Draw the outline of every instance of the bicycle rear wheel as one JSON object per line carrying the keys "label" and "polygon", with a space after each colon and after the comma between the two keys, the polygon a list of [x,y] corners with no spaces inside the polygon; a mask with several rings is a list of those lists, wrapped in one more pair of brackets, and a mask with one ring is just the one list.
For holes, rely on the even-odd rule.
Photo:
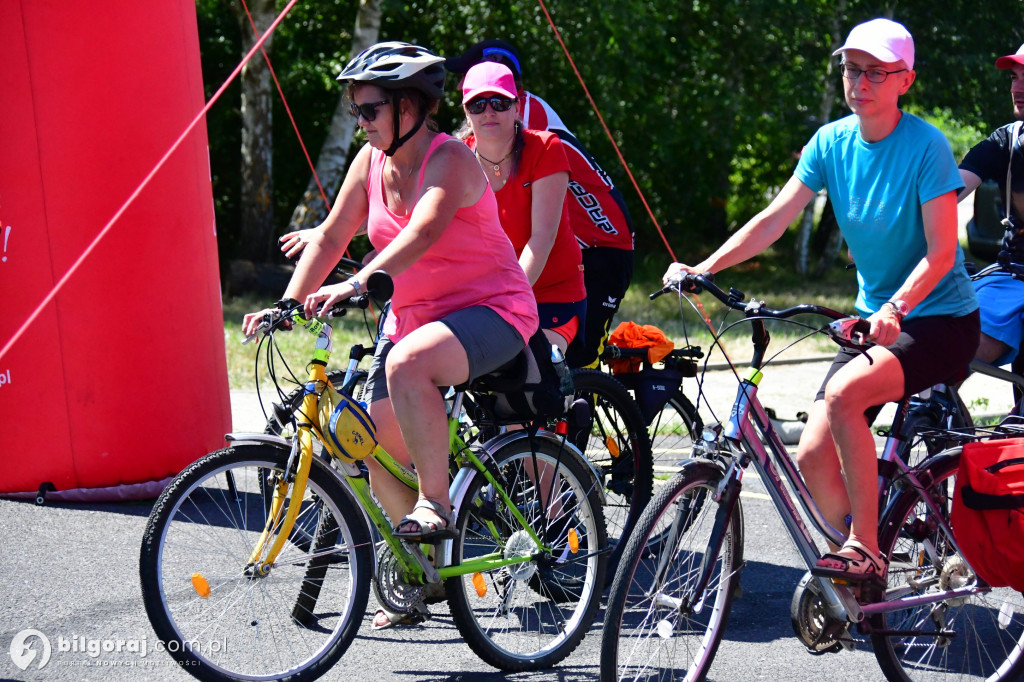
{"label": "bicycle rear wheel", "polygon": [[[871,629],[894,631],[900,634],[872,634],[872,644],[877,659],[888,680],[929,682],[954,679],[1019,680],[1024,676],[1024,595],[1009,588],[989,588],[979,593],[886,614],[872,620]],[[974,586],[978,580],[967,562],[954,549],[950,538],[934,523],[933,515],[918,493],[907,487],[894,501],[881,526],[880,549],[889,562],[887,598],[921,595],[952,588]],[[919,476],[947,519],[959,462],[959,448],[937,456]]]}
{"label": "bicycle rear wheel", "polygon": [[[702,594],[693,594],[717,516],[726,511],[713,497],[723,472],[710,462],[692,460],[655,495],[631,537],[616,574],[606,606],[601,652],[601,680],[608,682],[619,680],[701,680],[706,676],[722,638],[742,563],[742,520],[739,500],[726,522],[719,555],[709,559],[714,562],[710,579]],[[660,551],[651,551],[651,537],[664,535],[665,541]]]}
{"label": "bicycle rear wheel", "polygon": [[176,477],[156,502],[146,528],[140,558],[140,576],[144,603],[152,626],[168,652],[192,674],[205,679],[316,679],[338,660],[354,638],[365,613],[373,564],[368,533],[359,511],[333,475],[319,461],[314,461],[296,526],[267,576],[259,577],[246,565],[266,522],[268,479],[284,471],[289,452],[263,444],[240,444],[203,457]]}
{"label": "bicycle rear wheel", "polygon": [[595,466],[601,477],[605,493],[604,511],[609,542],[612,547],[609,559],[609,582],[630,534],[652,494],[652,471],[651,448],[644,420],[638,405],[623,384],[607,373],[590,369],[573,369],[573,377],[576,398],[585,398],[591,407],[593,422],[589,434],[575,434],[573,440],[576,445]]}
{"label": "bicycle rear wheel", "polygon": [[677,390],[668,400],[662,410],[655,415],[648,429],[651,442],[654,486],[658,487],[669,479],[679,470],[681,463],[690,457],[694,442],[698,439],[703,428],[703,424],[697,410],[681,390]]}
{"label": "bicycle rear wheel", "polygon": [[607,542],[596,481],[588,466],[554,437],[541,434],[532,439],[536,451],[531,453],[530,438],[520,438],[499,448],[487,466],[516,507],[539,537],[552,548],[551,554],[539,548],[483,473],[477,473],[468,484],[456,524],[460,536],[452,543],[451,565],[458,565],[486,556],[532,557],[530,561],[445,580],[453,620],[469,646],[482,660],[505,671],[539,670],[555,665],[576,649],[597,615],[607,568]]}

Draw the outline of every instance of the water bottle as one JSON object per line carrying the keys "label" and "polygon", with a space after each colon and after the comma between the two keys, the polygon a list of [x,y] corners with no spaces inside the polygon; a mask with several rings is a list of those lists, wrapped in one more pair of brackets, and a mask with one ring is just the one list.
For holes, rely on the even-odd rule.
{"label": "water bottle", "polygon": [[557,345],[551,344],[551,360],[559,380],[559,385],[561,392],[564,396],[572,396],[574,393],[574,388],[571,373],[565,361],[564,355]]}

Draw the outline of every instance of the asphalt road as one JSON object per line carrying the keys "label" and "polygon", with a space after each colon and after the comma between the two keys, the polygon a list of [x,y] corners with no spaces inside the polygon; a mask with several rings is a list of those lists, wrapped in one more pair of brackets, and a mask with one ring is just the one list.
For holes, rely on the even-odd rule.
{"label": "asphalt road", "polygon": [[[0,679],[35,680],[189,680],[166,653],[155,651],[156,639],[144,612],[138,578],[138,559],[141,537],[152,502],[105,504],[34,503],[0,499]],[[744,498],[746,564],[741,579],[743,596],[735,602],[724,641],[710,675],[711,680],[878,680],[882,676],[868,645],[860,645],[856,651],[815,657],[808,654],[792,634],[788,610],[793,590],[805,570],[754,476],[747,476]],[[597,679],[601,617],[579,649],[558,667],[541,673],[504,675],[480,661],[462,641],[444,605],[432,607],[434,618],[422,626],[375,633],[368,627],[376,606],[372,600],[358,638],[325,680],[365,679],[414,681],[581,680]],[[785,417],[807,408],[809,388],[817,385],[827,363],[776,367],[762,385],[762,399]],[[9,652],[13,639],[27,628],[39,631],[51,644],[51,658],[43,669],[36,668],[42,654],[41,640],[31,636],[25,642],[38,653],[25,672],[17,667]],[[249,394],[237,391],[233,396],[236,430],[253,429],[263,424]],[[708,401],[719,411],[732,395],[727,381],[708,382]],[[977,393],[996,395],[1009,389],[978,384]],[[693,398],[696,388],[690,382],[684,387]]]}
{"label": "asphalt road", "polygon": [[[3,597],[0,603],[0,678],[27,680],[189,680],[166,653],[155,651],[155,637],[144,613],[137,574],[139,544],[151,503],[87,504],[52,504],[37,506],[29,502],[0,500],[0,575]],[[803,572],[789,542],[780,543],[781,525],[762,496],[753,491],[744,498],[747,535],[746,550],[748,561],[742,576],[743,597],[736,601],[724,642],[710,677],[717,680],[876,680],[881,676],[869,648],[823,657],[809,656],[791,634],[788,612],[793,589]],[[339,664],[323,679],[426,680],[442,681],[555,680],[597,679],[600,621],[579,649],[557,668],[543,673],[505,675],[484,664],[463,643],[444,605],[432,607],[435,617],[423,626],[375,633],[368,626],[376,605],[371,602],[361,633]],[[44,634],[51,644],[51,658],[43,669],[18,670],[7,650],[18,632],[32,628]],[[37,638],[26,643],[39,651],[43,655]]]}

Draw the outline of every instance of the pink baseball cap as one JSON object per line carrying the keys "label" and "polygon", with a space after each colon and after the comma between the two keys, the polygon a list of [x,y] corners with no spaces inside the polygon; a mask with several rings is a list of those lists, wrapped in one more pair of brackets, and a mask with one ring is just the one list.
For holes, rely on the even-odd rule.
{"label": "pink baseball cap", "polygon": [[844,45],[832,54],[836,56],[850,49],[863,51],[886,63],[905,62],[907,70],[913,70],[915,53],[913,37],[902,24],[883,18],[878,18],[857,25],[851,31]]}
{"label": "pink baseball cap", "polygon": [[1022,44],[1015,54],[1001,57],[995,61],[995,66],[999,69],[1007,69],[1011,68],[1015,65],[1024,65],[1024,44]]}
{"label": "pink baseball cap", "polygon": [[479,95],[491,93],[504,96],[510,99],[517,99],[517,93],[514,77],[511,70],[506,66],[500,63],[487,61],[475,65],[466,72],[463,83],[463,96],[462,103],[465,104]]}

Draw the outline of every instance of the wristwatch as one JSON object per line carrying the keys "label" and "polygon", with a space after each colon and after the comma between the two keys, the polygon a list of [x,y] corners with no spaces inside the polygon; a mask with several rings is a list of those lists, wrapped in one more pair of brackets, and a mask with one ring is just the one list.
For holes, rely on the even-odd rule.
{"label": "wristwatch", "polygon": [[901,322],[910,312],[910,307],[903,299],[891,299],[884,304],[891,306],[897,314]]}
{"label": "wristwatch", "polygon": [[345,283],[353,287],[357,296],[361,295],[362,289],[360,282],[354,277],[345,281]]}

